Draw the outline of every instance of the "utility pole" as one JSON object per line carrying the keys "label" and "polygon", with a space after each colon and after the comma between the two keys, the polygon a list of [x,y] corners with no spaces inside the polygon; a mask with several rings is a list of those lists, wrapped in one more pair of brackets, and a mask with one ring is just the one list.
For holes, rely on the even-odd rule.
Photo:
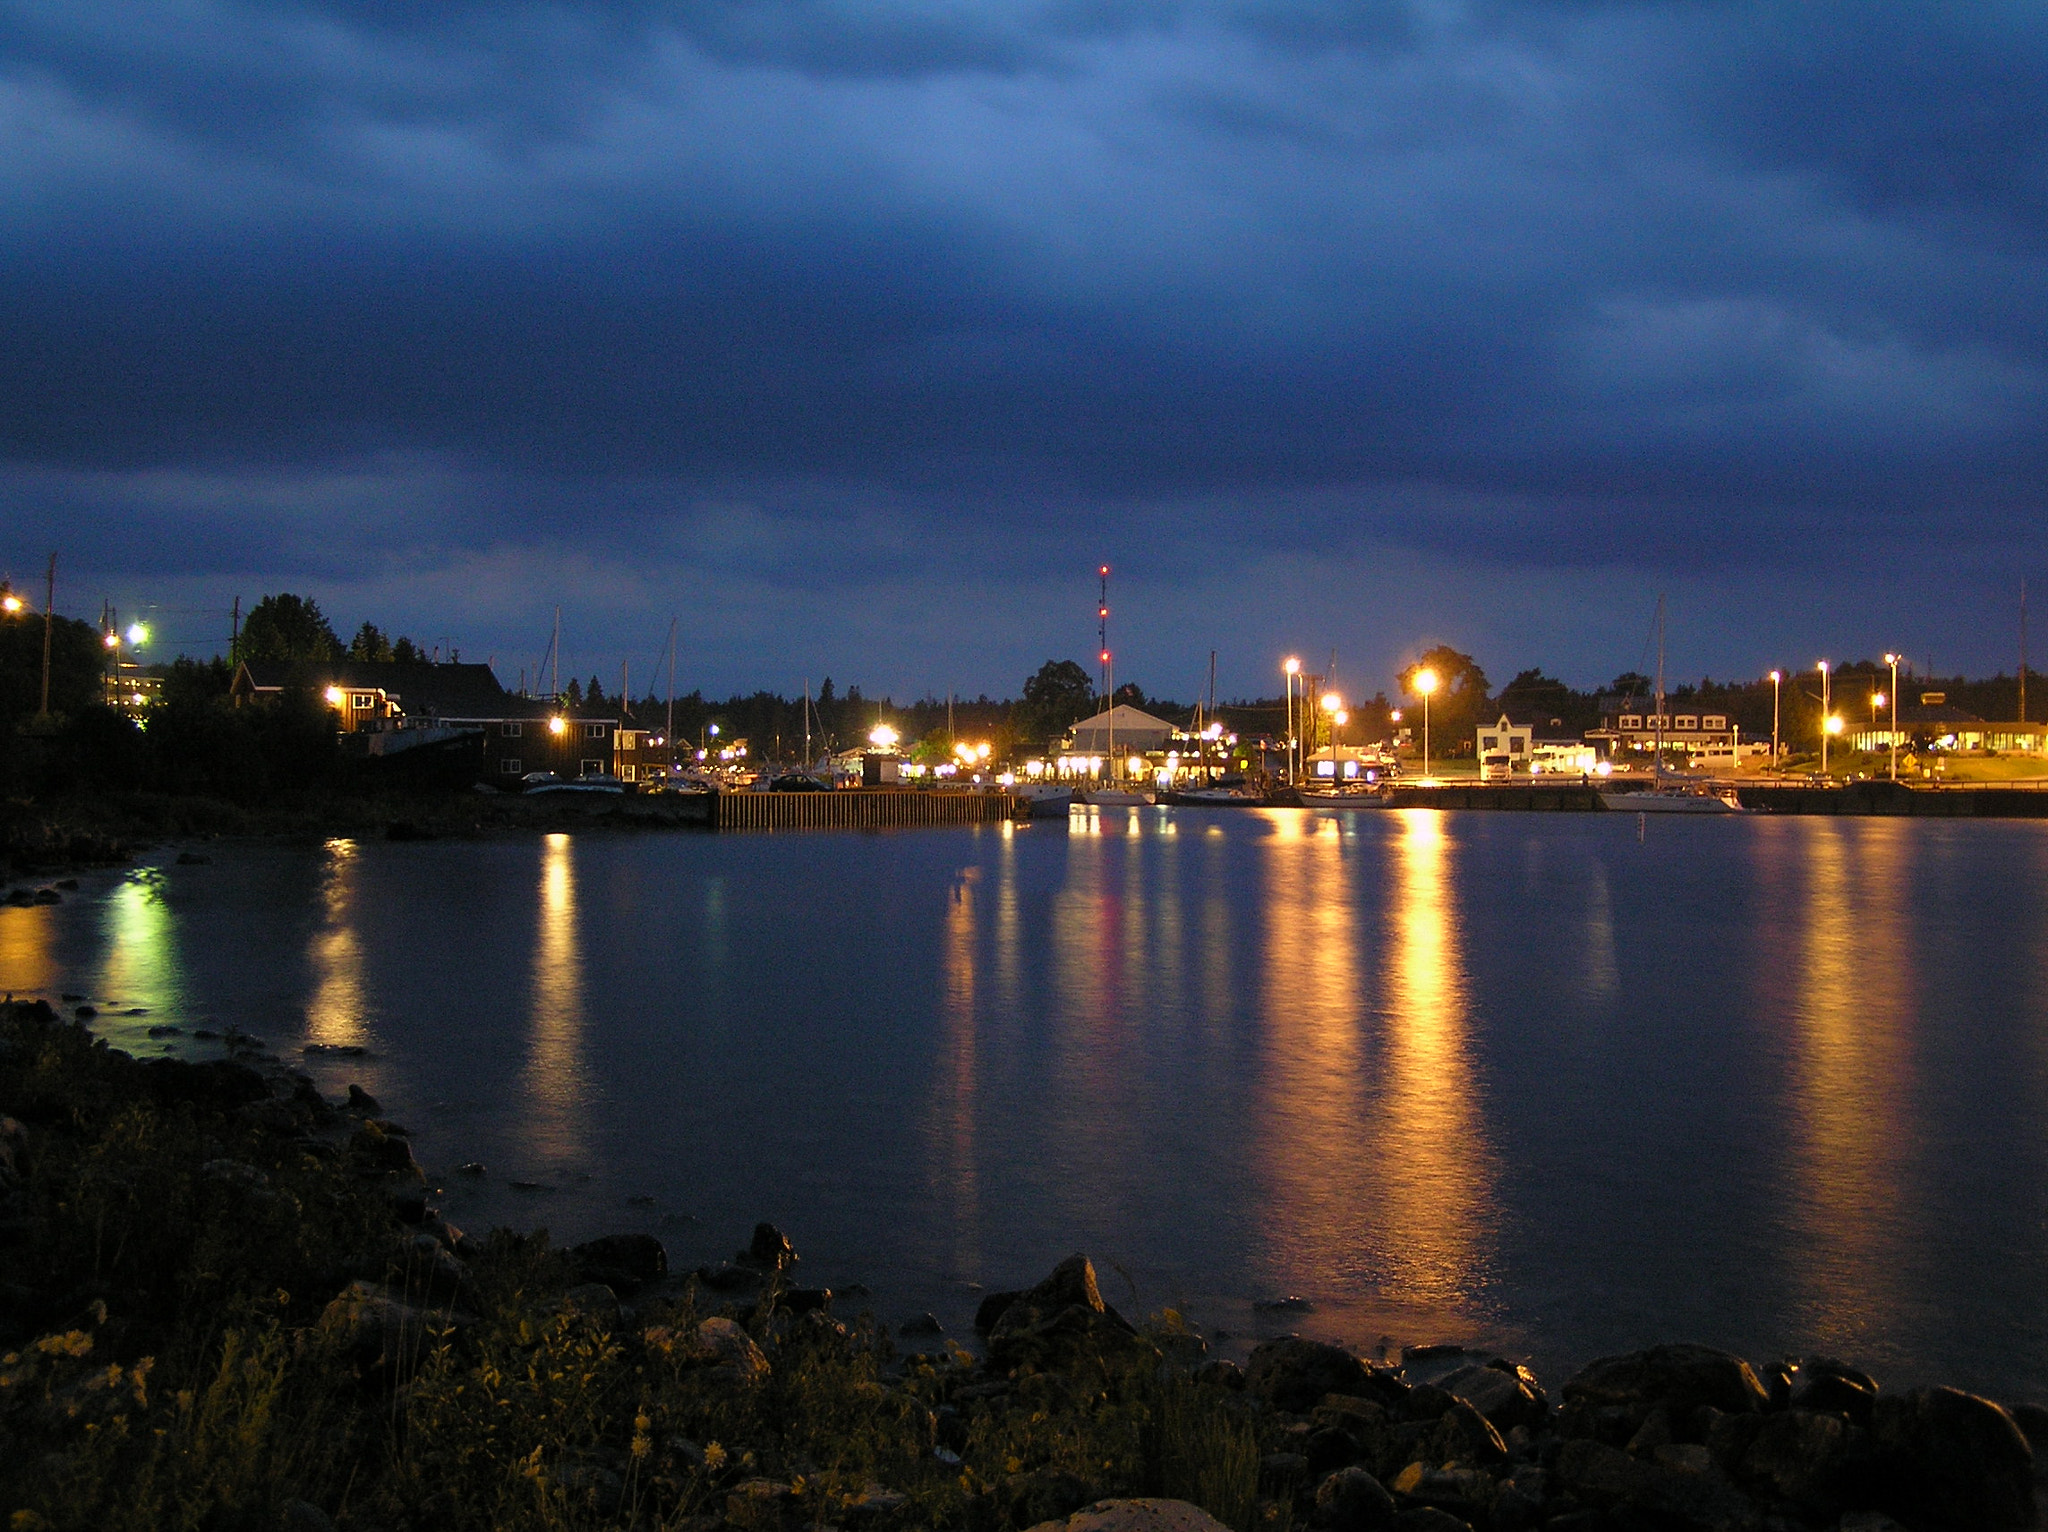
{"label": "utility pole", "polygon": [[668,681],[667,714],[665,737],[670,755],[670,764],[674,763],[674,698],[675,646],[677,619],[672,616],[668,647]]}
{"label": "utility pole", "polygon": [[550,650],[552,659],[551,688],[554,698],[559,700],[560,695],[559,678],[559,650],[560,608],[558,604],[554,609],[554,622]]}
{"label": "utility pole", "polygon": [[54,584],[57,554],[53,551],[49,556],[46,579],[45,627],[42,657],[41,690],[39,717],[48,718],[49,708],[52,632],[54,607]]}
{"label": "utility pole", "polygon": [[239,664],[240,599],[238,594],[234,597],[231,620],[231,639],[229,659],[232,668]]}

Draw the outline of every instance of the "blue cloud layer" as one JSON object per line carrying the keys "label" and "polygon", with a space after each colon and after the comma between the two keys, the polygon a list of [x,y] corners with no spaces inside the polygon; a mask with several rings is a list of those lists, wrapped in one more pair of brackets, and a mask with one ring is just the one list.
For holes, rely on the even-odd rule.
{"label": "blue cloud layer", "polygon": [[990,545],[1085,566],[1104,543],[1169,579],[1211,557],[1286,558],[1303,548],[1539,582],[1565,569],[1778,584],[1788,567],[1887,600],[1902,560],[1920,572],[1905,617],[1966,644],[1953,610],[1979,582],[2038,555],[2048,409],[2048,23],[2038,6],[1421,3],[1362,7],[1275,0],[979,5],[808,0],[510,5],[71,3],[0,4],[0,489],[21,565],[57,537],[96,575],[346,582],[367,557],[444,568],[506,548],[666,559],[684,583],[715,575],[737,539],[778,590],[848,593],[925,568],[933,620]]}

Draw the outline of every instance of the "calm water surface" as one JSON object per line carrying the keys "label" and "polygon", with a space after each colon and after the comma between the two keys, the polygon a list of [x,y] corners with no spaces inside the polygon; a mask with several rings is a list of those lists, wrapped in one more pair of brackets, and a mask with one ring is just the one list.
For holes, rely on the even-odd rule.
{"label": "calm water surface", "polygon": [[[364,1045],[368,1057],[307,1062],[330,1091],[358,1079],[408,1124],[458,1223],[548,1224],[560,1238],[647,1227],[684,1262],[727,1255],[759,1217],[789,1229],[815,1281],[868,1283],[885,1315],[931,1309],[962,1334],[981,1285],[1017,1285],[1076,1248],[1096,1256],[1111,1300],[1147,1310],[1172,1302],[1244,1336],[1275,1326],[1252,1302],[1299,1294],[1316,1307],[1283,1323],[1355,1343],[1463,1338],[1517,1350],[1553,1373],[1607,1350],[1694,1337],[1762,1356],[1819,1349],[1862,1362],[1888,1382],[1957,1381],[2016,1397],[2048,1389],[2048,824],[1770,818],[1649,821],[1627,816],[1134,810],[1074,816],[1070,824],[866,834],[570,836],[460,843],[215,847],[213,864],[102,876],[61,908],[0,909],[0,987],[150,1011],[99,1023],[116,1043],[149,1052],[148,1024],[240,1024],[289,1056],[308,1043]],[[480,1184],[449,1174],[470,1159],[491,1167]]]}

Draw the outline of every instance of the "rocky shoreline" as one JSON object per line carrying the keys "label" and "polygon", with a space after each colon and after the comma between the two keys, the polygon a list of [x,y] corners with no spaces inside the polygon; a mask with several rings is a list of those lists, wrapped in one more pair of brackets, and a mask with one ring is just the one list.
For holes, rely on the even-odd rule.
{"label": "rocky shoreline", "polygon": [[1211,1357],[1201,1329],[1171,1310],[1133,1320],[1104,1302],[1088,1259],[1074,1255],[1029,1288],[987,1295],[976,1317],[978,1352],[913,1324],[892,1335],[851,1294],[803,1284],[791,1240],[765,1223],[730,1261],[678,1272],[652,1235],[614,1235],[558,1251],[542,1233],[464,1233],[441,1216],[403,1129],[358,1087],[336,1102],[275,1058],[135,1061],[41,1003],[0,1007],[0,1508],[12,1529],[181,1526],[377,1532],[490,1526],[868,1532],[911,1527],[1082,1532],[1460,1532],[1799,1532],[2022,1528],[2039,1524],[2035,1444],[2048,1449],[2048,1410],[1932,1387],[1892,1394],[1852,1366],[1819,1357],[1760,1365],[1699,1345],[1669,1345],[1592,1362],[1552,1392],[1513,1359],[1446,1346],[1411,1348],[1389,1363],[1296,1337],[1264,1341],[1242,1366]]}

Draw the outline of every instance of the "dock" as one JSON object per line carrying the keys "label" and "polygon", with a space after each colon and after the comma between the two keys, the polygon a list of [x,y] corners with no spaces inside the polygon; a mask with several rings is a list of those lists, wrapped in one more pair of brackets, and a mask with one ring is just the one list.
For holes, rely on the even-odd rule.
{"label": "dock", "polygon": [[1028,803],[1020,798],[1000,793],[864,788],[817,792],[721,792],[711,795],[709,824],[716,829],[868,829],[999,823],[1028,817]]}

